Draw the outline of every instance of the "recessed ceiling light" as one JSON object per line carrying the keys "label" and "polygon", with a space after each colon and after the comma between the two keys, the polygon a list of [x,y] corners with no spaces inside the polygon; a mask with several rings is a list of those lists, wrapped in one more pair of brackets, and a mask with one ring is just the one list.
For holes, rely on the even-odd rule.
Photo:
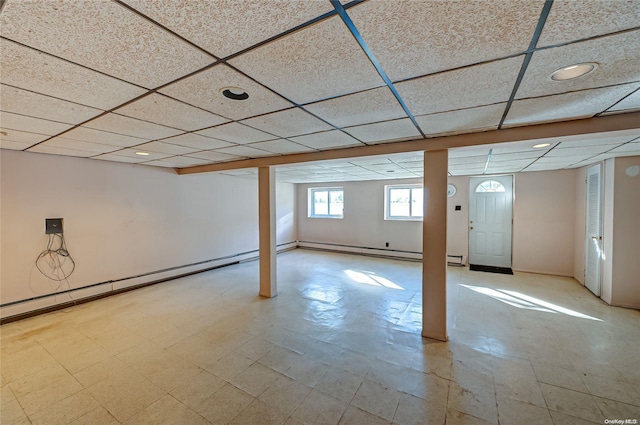
{"label": "recessed ceiling light", "polygon": [[224,87],[219,90],[223,96],[233,100],[244,100],[248,99],[249,95],[244,89],[237,87]]}
{"label": "recessed ceiling light", "polygon": [[550,143],[540,143],[542,144],[537,144],[533,146],[533,148],[538,149],[538,148],[542,148],[550,146]]}
{"label": "recessed ceiling light", "polygon": [[582,63],[569,66],[559,69],[552,73],[551,79],[555,81],[561,81],[573,79],[583,76],[595,70],[598,64],[594,62],[589,63]]}
{"label": "recessed ceiling light", "polygon": [[140,151],[135,153],[137,154],[136,155],[144,156],[148,156],[151,155],[147,152],[144,152]]}

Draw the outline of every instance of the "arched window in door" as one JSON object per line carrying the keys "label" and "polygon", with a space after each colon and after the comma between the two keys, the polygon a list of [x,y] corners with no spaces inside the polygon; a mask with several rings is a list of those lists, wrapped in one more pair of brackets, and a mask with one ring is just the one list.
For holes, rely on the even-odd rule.
{"label": "arched window in door", "polygon": [[476,193],[497,192],[505,192],[505,187],[499,182],[495,180],[486,180],[479,184],[478,185],[475,190]]}

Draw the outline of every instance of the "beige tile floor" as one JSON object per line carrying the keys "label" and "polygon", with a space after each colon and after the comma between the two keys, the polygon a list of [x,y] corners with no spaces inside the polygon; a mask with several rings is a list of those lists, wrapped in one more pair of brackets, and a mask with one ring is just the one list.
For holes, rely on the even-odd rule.
{"label": "beige tile floor", "polygon": [[1,327],[1,424],[10,424],[308,424],[604,424],[606,419],[640,419],[640,312],[606,306],[573,279],[522,273],[512,276],[488,274],[450,266],[448,276],[448,343],[421,339],[420,263],[297,250],[279,255],[279,296],[271,300],[257,297],[257,262],[245,263],[153,286]]}

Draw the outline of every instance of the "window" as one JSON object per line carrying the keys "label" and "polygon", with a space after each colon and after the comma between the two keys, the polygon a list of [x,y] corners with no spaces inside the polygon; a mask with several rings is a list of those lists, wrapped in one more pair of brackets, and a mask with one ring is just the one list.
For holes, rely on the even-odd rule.
{"label": "window", "polygon": [[343,188],[339,187],[335,188],[310,188],[308,197],[309,201],[309,217],[322,218],[343,218],[343,205],[344,203]]}
{"label": "window", "polygon": [[476,187],[475,191],[476,193],[497,192],[505,192],[505,188],[500,182],[493,180],[488,180],[481,183]]}
{"label": "window", "polygon": [[387,185],[385,188],[385,220],[422,220],[423,214],[423,187],[420,185]]}

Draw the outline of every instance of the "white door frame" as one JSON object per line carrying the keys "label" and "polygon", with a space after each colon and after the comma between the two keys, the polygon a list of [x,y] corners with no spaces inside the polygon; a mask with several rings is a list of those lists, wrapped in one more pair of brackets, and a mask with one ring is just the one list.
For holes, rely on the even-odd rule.
{"label": "white door frame", "polygon": [[[585,266],[585,287],[597,296],[601,296],[602,281],[603,221],[603,210],[602,206],[603,196],[603,174],[602,164],[596,164],[588,167],[585,182]],[[597,185],[595,192],[591,192],[592,184]],[[595,195],[595,199],[591,198]]]}
{"label": "white door frame", "polygon": [[[512,267],[513,245],[513,215],[514,193],[514,175],[484,175],[471,177],[469,181],[469,237],[469,264],[509,269]],[[505,235],[505,240],[501,241],[505,247],[505,255],[499,261],[497,258],[491,259],[479,257],[474,251],[477,243],[476,238],[477,234],[474,231],[474,227],[479,223],[474,223],[476,212],[476,189],[478,185],[487,180],[502,180],[502,183],[506,183],[506,178],[511,192],[506,200],[510,203],[507,209],[508,235]],[[506,251],[508,247],[508,254]]]}

